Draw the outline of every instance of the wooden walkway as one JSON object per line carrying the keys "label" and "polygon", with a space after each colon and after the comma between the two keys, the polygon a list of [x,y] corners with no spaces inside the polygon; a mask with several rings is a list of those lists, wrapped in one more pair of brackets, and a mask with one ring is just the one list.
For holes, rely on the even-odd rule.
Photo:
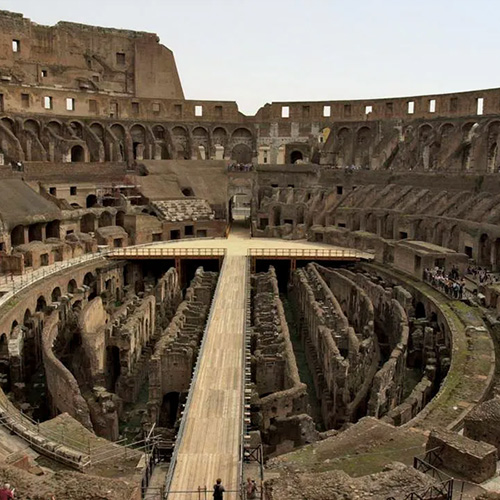
{"label": "wooden walkway", "polygon": [[[212,306],[212,315],[207,331],[197,378],[178,453],[168,500],[199,500],[198,493],[186,493],[206,486],[208,490],[207,498],[212,498],[212,487],[219,476],[226,490],[239,490],[240,439],[242,418],[242,367],[244,351],[245,286],[246,278],[246,256],[236,250],[232,252],[230,245],[219,278],[218,291]],[[240,496],[229,492],[224,495],[225,500],[234,500]]]}

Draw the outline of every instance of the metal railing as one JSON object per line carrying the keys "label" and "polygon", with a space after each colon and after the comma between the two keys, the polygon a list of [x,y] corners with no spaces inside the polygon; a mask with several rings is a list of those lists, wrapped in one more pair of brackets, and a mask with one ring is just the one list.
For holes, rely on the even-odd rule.
{"label": "metal railing", "polygon": [[319,248],[249,248],[246,254],[251,257],[285,257],[324,258],[326,259],[331,258],[357,258],[361,257],[360,252],[352,249],[341,249]]}
{"label": "metal railing", "polygon": [[121,257],[125,258],[138,257],[218,257],[226,255],[226,248],[183,248],[173,247],[175,248],[163,247],[158,248],[156,247],[126,247],[122,248],[109,250],[107,256],[110,257]]}
{"label": "metal railing", "polygon": [[219,295],[220,291],[221,278],[227,264],[227,259],[225,259],[220,271],[216,287],[211,301],[209,314],[205,326],[204,331],[190,385],[186,402],[182,414],[181,422],[177,434],[171,461],[168,470],[165,481],[165,498],[168,499],[169,493],[174,493],[174,491],[170,491],[172,481],[175,470],[178,455],[185,429],[187,419],[193,396],[194,390],[198,376],[201,361],[205,347],[208,330],[212,319],[215,303]]}
{"label": "metal railing", "polygon": [[41,281],[50,276],[62,270],[84,263],[88,263],[94,260],[102,259],[108,254],[108,249],[100,252],[88,254],[84,254],[79,257],[55,263],[49,266],[42,267],[36,270],[26,274],[15,276],[5,277],[5,283],[8,289],[0,298],[0,307],[6,303],[17,294],[36,282]]}

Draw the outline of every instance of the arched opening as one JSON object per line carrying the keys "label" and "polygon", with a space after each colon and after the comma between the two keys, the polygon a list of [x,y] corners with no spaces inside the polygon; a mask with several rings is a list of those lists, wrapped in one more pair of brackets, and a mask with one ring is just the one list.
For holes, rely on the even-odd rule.
{"label": "arched opening", "polygon": [[125,212],[121,211],[118,211],[116,215],[116,225],[122,227],[124,227],[124,222]]}
{"label": "arched opening", "polygon": [[366,221],[365,225],[366,227],[366,231],[372,233],[377,234],[377,223],[375,215],[372,213],[370,213],[366,215]]}
{"label": "arched opening", "polygon": [[59,220],[56,220],[49,222],[46,227],[46,237],[49,238],[55,238],[59,239],[60,237],[60,222]]}
{"label": "arched opening", "polygon": [[480,238],[479,243],[479,254],[478,263],[480,266],[484,266],[489,267],[491,264],[491,241],[488,235],[483,233]]}
{"label": "arched opening", "polygon": [[98,227],[105,227],[113,225],[112,215],[108,212],[103,212],[100,217],[98,221]]}
{"label": "arched opening", "polygon": [[230,198],[229,203],[229,208],[228,212],[230,215],[230,221],[238,220],[244,222],[250,220],[251,210],[251,196],[246,194],[236,194]]}
{"label": "arched opening", "polygon": [[251,163],[252,159],[252,150],[248,145],[244,144],[238,144],[232,148],[231,159],[240,164],[247,164]]}
{"label": "arched opening", "polygon": [[95,218],[94,214],[85,214],[82,218],[80,222],[80,229],[82,233],[87,233],[94,232],[95,230]]}
{"label": "arched opening", "polygon": [[417,319],[426,318],[426,313],[424,304],[421,302],[417,302],[415,309],[415,318]]}
{"label": "arched opening", "polygon": [[44,297],[42,296],[40,296],[37,300],[36,307],[35,311],[44,313],[47,305],[46,306],[46,301]]}
{"label": "arched opening", "polygon": [[176,151],[176,155],[178,159],[190,159],[191,153],[189,146],[188,133],[183,127],[177,126],[172,129],[171,135]]}
{"label": "arched opening", "polygon": [[164,395],[161,408],[159,420],[159,427],[174,428],[176,423],[178,414],[180,398],[180,393],[176,392],[171,392]]}
{"label": "arched opening", "polygon": [[60,123],[56,121],[52,121],[48,123],[47,128],[54,134],[58,136],[61,136],[62,134],[62,127]]}
{"label": "arched opening", "polygon": [[34,120],[29,119],[24,122],[24,130],[28,131],[37,137],[39,136],[39,131],[40,129],[38,123]]}
{"label": "arched opening", "polygon": [[68,293],[74,294],[76,292],[77,288],[77,284],[75,280],[73,279],[71,279],[68,284],[67,289]]}
{"label": "arched opening", "polygon": [[21,245],[25,243],[25,239],[24,226],[18,225],[11,231],[11,244],[12,246],[16,246]]}
{"label": "arched opening", "polygon": [[31,224],[29,227],[28,232],[29,242],[36,241],[43,241],[43,224],[39,223],[35,224]]}
{"label": "arched opening", "polygon": [[192,197],[194,196],[194,192],[191,187],[187,187],[182,189],[182,194],[187,197]]}
{"label": "arched opening", "polygon": [[86,201],[86,206],[87,208],[91,208],[97,205],[97,197],[95,194],[91,194],[87,196]]}
{"label": "arched opening", "polygon": [[54,302],[59,302],[62,295],[61,290],[59,287],[55,287],[51,294],[51,301]]}
{"label": "arched opening", "polygon": [[70,129],[73,136],[78,138],[83,139],[83,127],[81,123],[76,121],[74,121],[69,124],[69,129]]}
{"label": "arched opening", "polygon": [[71,162],[84,162],[85,160],[85,152],[82,146],[80,145],[76,145],[71,148]]}
{"label": "arched opening", "polygon": [[115,392],[116,388],[116,384],[119,377],[121,373],[120,352],[119,348],[116,346],[108,346],[106,349],[106,354],[107,360],[106,360],[108,379],[108,391]]}
{"label": "arched opening", "polygon": [[216,127],[213,131],[212,135],[214,144],[218,145],[225,146],[227,139],[227,133],[225,129],[221,127]]}
{"label": "arched opening", "polygon": [[83,283],[88,289],[88,299],[89,301],[96,297],[97,295],[96,277],[91,273],[89,272],[84,276],[84,280]]}
{"label": "arched opening", "polygon": [[303,155],[301,151],[294,150],[296,151],[292,151],[290,157],[290,162],[293,164],[303,161]]}
{"label": "arched opening", "polygon": [[497,157],[498,153],[498,149],[497,142],[493,142],[490,146],[488,152],[488,171],[491,172],[495,172],[496,168]]}
{"label": "arched opening", "polygon": [[[138,156],[144,157],[145,145],[146,139],[144,126],[143,128],[141,125],[135,125],[129,130],[132,138],[133,154],[134,159],[138,159]],[[140,150],[141,154],[138,154]]]}

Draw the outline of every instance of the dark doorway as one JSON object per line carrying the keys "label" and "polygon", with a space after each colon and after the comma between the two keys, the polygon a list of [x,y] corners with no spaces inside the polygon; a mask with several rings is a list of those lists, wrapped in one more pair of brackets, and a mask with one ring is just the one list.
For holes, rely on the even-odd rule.
{"label": "dark doorway", "polygon": [[292,164],[294,164],[299,161],[301,161],[303,160],[303,156],[302,152],[298,151],[294,151],[291,153],[290,160]]}
{"label": "dark doorway", "polygon": [[83,147],[79,145],[76,145],[71,148],[71,162],[84,162],[85,160],[85,153]]}
{"label": "dark doorway", "polygon": [[180,393],[176,392],[171,392],[166,394],[163,398],[160,414],[159,421],[159,426],[161,427],[174,428],[175,424],[177,420],[177,416],[179,407]]}

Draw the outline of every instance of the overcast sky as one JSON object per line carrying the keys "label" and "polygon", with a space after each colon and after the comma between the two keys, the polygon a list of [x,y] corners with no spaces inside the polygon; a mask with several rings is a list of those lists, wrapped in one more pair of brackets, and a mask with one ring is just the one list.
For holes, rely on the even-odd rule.
{"label": "overcast sky", "polygon": [[54,24],[59,20],[153,32],[159,35],[162,43],[173,50],[186,98],[195,99],[235,100],[244,114],[253,114],[268,101],[302,101],[389,97],[500,87],[499,49],[500,45],[500,2],[496,0],[151,0],[0,0],[0,8],[22,13],[38,24]]}

